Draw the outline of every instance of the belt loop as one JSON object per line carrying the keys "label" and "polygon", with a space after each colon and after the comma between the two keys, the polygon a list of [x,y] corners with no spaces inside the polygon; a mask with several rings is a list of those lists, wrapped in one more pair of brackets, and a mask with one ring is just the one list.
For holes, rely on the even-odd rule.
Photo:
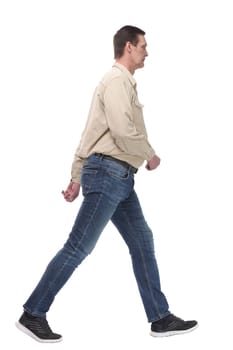
{"label": "belt loop", "polygon": [[100,153],[95,153],[95,157],[96,156],[102,161],[104,157],[104,154]]}

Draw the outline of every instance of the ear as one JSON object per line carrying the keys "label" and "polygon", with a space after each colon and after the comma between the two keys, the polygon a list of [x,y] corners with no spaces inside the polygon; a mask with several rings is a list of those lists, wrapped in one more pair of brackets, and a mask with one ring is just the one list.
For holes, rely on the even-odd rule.
{"label": "ear", "polygon": [[132,51],[132,43],[129,41],[128,41],[125,46],[125,50],[129,53],[133,52]]}

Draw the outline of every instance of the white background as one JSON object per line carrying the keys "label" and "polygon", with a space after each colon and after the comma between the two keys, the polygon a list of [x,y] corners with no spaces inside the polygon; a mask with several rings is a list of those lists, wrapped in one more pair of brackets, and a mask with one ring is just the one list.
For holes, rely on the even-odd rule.
{"label": "white background", "polygon": [[23,304],[36,284],[48,262],[65,241],[81,202],[81,197],[70,205],[64,201],[61,192],[69,183],[71,163],[86,119],[93,90],[104,73],[113,63],[112,37],[119,28],[126,24],[136,25],[145,30],[149,54],[144,69],[136,72],[139,97],[144,106],[144,115],[151,143],[162,160],[159,169],[149,173],[142,167],[136,178],[136,186],[146,218],[154,233],[157,257],[160,269],[162,286],[170,304],[171,311],[183,318],[196,318],[201,326],[195,332],[182,336],[156,340],[149,336],[149,328],[136,285],[127,248],[111,224],[105,229],[92,255],[87,258],[58,295],[48,315],[52,330],[63,333],[64,341],[54,346],[60,349],[134,349],[189,349],[232,348],[232,249],[231,238],[233,231],[232,217],[233,187],[232,152],[233,148],[231,120],[233,116],[232,98],[233,94],[233,33],[231,1],[200,0],[118,1],[105,0],[93,1],[26,0],[19,1],[3,0],[0,4],[0,82],[1,94],[0,109],[1,218],[0,222],[1,242],[1,290],[0,304],[1,341],[5,342],[4,349],[18,348],[29,349],[50,348],[49,344],[41,345],[17,330],[14,324],[21,314]]}

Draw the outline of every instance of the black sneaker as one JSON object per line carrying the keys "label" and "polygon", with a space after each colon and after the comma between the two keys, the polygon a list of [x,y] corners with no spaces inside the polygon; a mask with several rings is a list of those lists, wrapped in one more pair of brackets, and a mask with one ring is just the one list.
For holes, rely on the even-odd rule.
{"label": "black sneaker", "polygon": [[151,332],[150,334],[155,337],[163,337],[170,336],[178,334],[183,334],[191,331],[197,328],[199,326],[198,325],[197,321],[191,320],[193,321],[185,321],[177,317],[172,314],[169,314],[169,315],[158,321],[153,322],[151,325]]}
{"label": "black sneaker", "polygon": [[47,343],[53,343],[58,342],[62,340],[62,336],[58,334],[52,332],[46,319],[47,318],[41,317],[35,317],[26,312],[24,312],[17,323],[16,324],[17,328],[19,329],[36,340],[40,342]]}

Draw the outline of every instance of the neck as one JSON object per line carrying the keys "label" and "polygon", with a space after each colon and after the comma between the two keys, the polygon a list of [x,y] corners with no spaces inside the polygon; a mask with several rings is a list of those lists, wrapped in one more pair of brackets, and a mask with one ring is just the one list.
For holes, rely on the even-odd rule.
{"label": "neck", "polygon": [[118,58],[120,59],[116,59],[116,63],[118,63],[126,67],[132,75],[134,74],[135,70],[135,69],[129,61],[123,58]]}

